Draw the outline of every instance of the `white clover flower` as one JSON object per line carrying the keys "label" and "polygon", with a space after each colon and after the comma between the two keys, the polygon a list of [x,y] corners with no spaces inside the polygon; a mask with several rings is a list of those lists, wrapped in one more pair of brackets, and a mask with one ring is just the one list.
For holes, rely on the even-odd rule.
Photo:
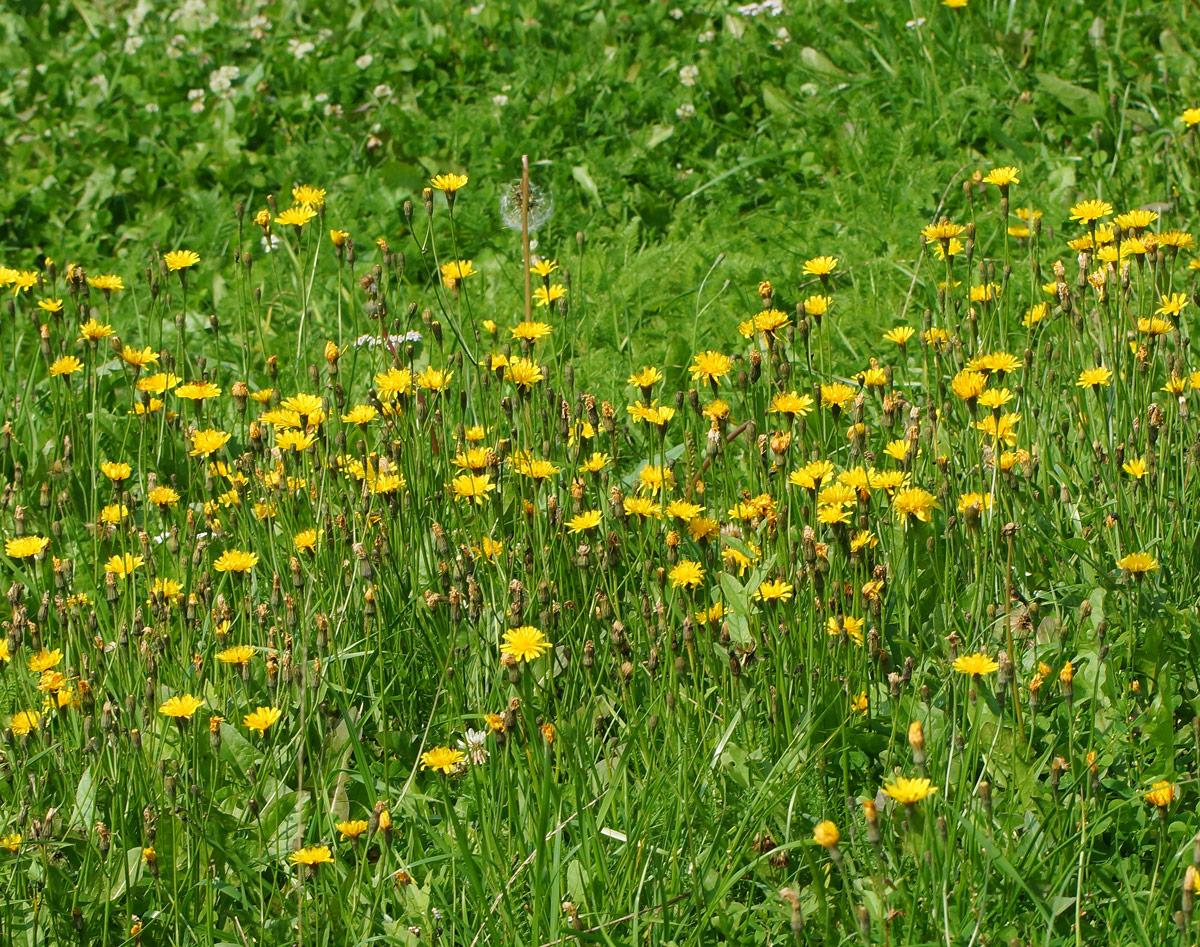
{"label": "white clover flower", "polygon": [[365,70],[373,63],[374,59],[373,55],[369,53],[364,53],[355,59],[355,66],[361,70]]}
{"label": "white clover flower", "polygon": [[699,75],[699,68],[694,65],[688,65],[683,67],[679,71],[679,79],[682,84],[689,87],[694,86]]}

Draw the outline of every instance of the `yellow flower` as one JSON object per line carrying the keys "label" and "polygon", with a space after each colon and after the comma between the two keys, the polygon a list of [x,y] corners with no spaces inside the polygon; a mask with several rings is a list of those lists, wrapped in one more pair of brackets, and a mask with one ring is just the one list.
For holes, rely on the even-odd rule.
{"label": "yellow flower", "polygon": [[669,577],[673,588],[688,588],[695,589],[702,584],[705,572],[701,564],[693,560],[682,560],[670,570]]}
{"label": "yellow flower", "polygon": [[291,192],[294,204],[314,208],[325,205],[326,199],[326,190],[308,185],[294,186]]}
{"label": "yellow flower", "polygon": [[558,267],[557,261],[539,260],[530,267],[530,272],[535,275],[545,278]]}
{"label": "yellow flower", "polygon": [[1176,791],[1174,784],[1167,780],[1161,780],[1154,783],[1150,790],[1145,795],[1145,801],[1160,808],[1166,808],[1175,799]]}
{"label": "yellow flower", "polygon": [[18,833],[11,833],[0,838],[0,846],[11,853],[15,853],[19,851],[22,836]]}
{"label": "yellow flower", "polygon": [[822,384],[820,388],[821,402],[822,406],[828,406],[833,409],[840,409],[855,393],[854,389],[849,386],[839,382],[829,384]]}
{"label": "yellow flower", "polygon": [[940,241],[947,244],[952,238],[960,236],[965,230],[964,226],[950,222],[945,217],[941,220],[925,226],[920,233],[929,241]]}
{"label": "yellow flower", "polygon": [[820,256],[808,260],[803,264],[802,271],[805,275],[824,277],[829,275],[836,269],[838,262],[838,258],[830,256]]}
{"label": "yellow flower", "polygon": [[256,710],[244,716],[243,724],[247,729],[257,731],[260,736],[264,736],[266,730],[279,720],[282,712],[279,708],[263,706],[259,706]]}
{"label": "yellow flower", "polygon": [[555,283],[547,286],[537,287],[533,292],[533,297],[537,307],[548,307],[551,303],[565,296],[567,291],[564,285]]}
{"label": "yellow flower", "polygon": [[314,867],[323,864],[332,863],[334,859],[330,850],[327,846],[320,845],[302,848],[294,852],[289,856],[289,860],[294,864]]}
{"label": "yellow flower", "polygon": [[275,223],[284,226],[290,225],[299,229],[315,218],[317,214],[314,208],[308,205],[296,205],[281,212],[275,219]]}
{"label": "yellow flower", "polygon": [[1186,126],[1191,127],[1195,126],[1200,123],[1200,108],[1186,108],[1181,116],[1181,120]]}
{"label": "yellow flower", "polygon": [[911,805],[921,801],[930,795],[937,792],[938,788],[931,785],[930,779],[924,778],[914,779],[898,776],[892,782],[884,785],[883,789],[884,793],[898,802]]}
{"label": "yellow flower", "polygon": [[83,366],[79,359],[74,356],[67,356],[61,357],[53,362],[48,370],[51,377],[55,377],[63,375],[70,375],[81,370]]}
{"label": "yellow flower", "polygon": [[216,660],[223,664],[246,665],[259,653],[255,647],[248,645],[237,645],[223,650],[216,654]]}
{"label": "yellow flower", "polygon": [[99,322],[93,318],[88,320],[88,322],[81,324],[79,328],[81,341],[95,342],[112,334],[112,329],[111,325],[104,324]]}
{"label": "yellow flower", "polygon": [[176,505],[180,498],[178,492],[172,488],[160,485],[148,492],[146,497],[147,501],[154,505],[162,507],[167,507]]}
{"label": "yellow flower", "polygon": [[467,174],[445,173],[434,176],[431,181],[431,184],[434,189],[445,192],[448,196],[453,194],[468,184],[468,178]]}
{"label": "yellow flower", "polygon": [[200,258],[197,252],[189,250],[176,250],[165,253],[163,258],[170,271],[174,271],[183,270],[191,267],[198,263]]}
{"label": "yellow flower", "polygon": [[38,653],[31,655],[27,662],[28,669],[33,673],[40,674],[55,667],[61,663],[63,656],[61,649],[55,649],[48,651],[44,648]]}
{"label": "yellow flower", "polygon": [[256,553],[231,549],[223,552],[214,563],[213,568],[218,572],[247,573],[257,564],[259,558]]}
{"label": "yellow flower", "polygon": [[598,451],[594,451],[590,457],[583,461],[580,470],[581,472],[598,473],[611,462],[611,457]]}
{"label": "yellow flower", "polygon": [[813,398],[806,394],[800,395],[795,390],[787,392],[781,392],[774,395],[769,409],[769,413],[781,413],[793,418],[797,416],[804,417],[810,413],[813,405]]}
{"label": "yellow flower", "polygon": [[364,425],[375,419],[378,415],[377,409],[370,405],[356,405],[348,413],[341,415],[341,420],[346,424]]}
{"label": "yellow flower", "polygon": [[720,378],[728,374],[731,368],[732,360],[724,354],[710,350],[697,354],[689,370],[691,372],[693,381],[703,380],[716,384]]}
{"label": "yellow flower", "polygon": [[207,430],[197,431],[192,438],[192,447],[189,452],[189,456],[202,456],[207,457],[225,445],[232,436],[228,433],[212,429]]}
{"label": "yellow flower", "polygon": [[57,313],[62,311],[63,305],[61,298],[45,298],[38,301],[37,306],[44,311],[52,313]]}
{"label": "yellow flower", "polygon": [[827,313],[833,302],[832,297],[821,295],[814,295],[806,298],[803,302],[803,307],[806,315],[813,316],[822,316]]}
{"label": "yellow flower", "polygon": [[1146,469],[1146,464],[1144,459],[1140,458],[1134,458],[1122,464],[1124,472],[1135,479],[1140,479],[1145,475]]}
{"label": "yellow flower", "polygon": [[143,368],[151,364],[156,364],[159,360],[159,354],[153,351],[149,346],[137,349],[125,344],[119,356],[128,364],[138,368]]}
{"label": "yellow flower", "polygon": [[883,336],[884,340],[891,342],[901,347],[905,346],[915,333],[915,329],[909,326],[899,326],[885,332]]}
{"label": "yellow flower", "polygon": [[1155,558],[1144,552],[1129,553],[1116,561],[1116,565],[1139,578],[1147,573],[1158,569],[1158,563]]}
{"label": "yellow flower", "polygon": [[103,291],[107,296],[116,291],[122,291],[125,287],[122,278],[119,276],[108,274],[89,277],[87,280],[88,284],[93,288]]}
{"label": "yellow flower", "polygon": [[1155,316],[1150,317],[1142,317],[1137,320],[1137,324],[1139,331],[1152,336],[1157,336],[1164,335],[1172,331],[1174,327],[1173,323],[1166,319]]}
{"label": "yellow flower", "polygon": [[198,401],[219,396],[222,392],[221,388],[210,382],[192,382],[182,385],[175,389],[175,395],[179,398]]}
{"label": "yellow flower", "polygon": [[536,342],[550,335],[552,331],[552,327],[548,323],[528,321],[522,321],[510,329],[512,338],[531,342]]}
{"label": "yellow flower", "polygon": [[495,485],[491,482],[488,474],[481,475],[465,474],[455,478],[452,482],[452,488],[456,498],[477,504],[481,504],[489,492],[495,490]]}
{"label": "yellow flower", "polygon": [[470,276],[476,275],[477,271],[473,268],[472,260],[465,260],[449,261],[440,265],[440,272],[443,282],[448,288],[453,289],[459,281]]}
{"label": "yellow flower", "polygon": [[347,820],[337,823],[336,828],[339,833],[346,839],[355,840],[368,830],[369,824],[366,820]]}
{"label": "yellow flower", "polygon": [[50,543],[49,538],[36,536],[26,536],[8,539],[5,544],[5,551],[8,556],[15,559],[23,559],[41,555]]}
{"label": "yellow flower", "polygon": [[1004,192],[1012,184],[1020,183],[1017,175],[1021,172],[1015,167],[1008,166],[995,168],[982,178],[983,183],[995,185]]}
{"label": "yellow flower", "polygon": [[627,382],[630,385],[645,389],[650,387],[664,379],[661,373],[656,367],[644,367],[638,371],[632,374],[628,377]]}
{"label": "yellow flower", "polygon": [[438,392],[445,390],[448,386],[453,377],[453,371],[446,371],[430,366],[416,376],[415,381],[418,387],[429,391]]}
{"label": "yellow flower", "polygon": [[330,238],[335,247],[340,249],[344,246],[346,241],[350,236],[349,232],[336,229],[330,229]]}
{"label": "yellow flower", "polygon": [[1161,305],[1156,311],[1157,314],[1172,316],[1179,315],[1189,302],[1187,294],[1181,292],[1177,293],[1167,294],[1161,297],[1160,301]]}
{"label": "yellow flower", "polygon": [[126,577],[144,564],[145,560],[143,556],[126,553],[124,555],[116,554],[110,557],[105,564],[105,572],[114,574],[122,578]]}
{"label": "yellow flower", "polygon": [[569,532],[574,533],[583,532],[595,528],[601,522],[602,516],[601,511],[586,511],[580,513],[565,522]]}
{"label": "yellow flower", "polygon": [[205,701],[190,694],[184,694],[171,697],[159,707],[159,713],[177,719],[190,719],[198,708],[204,705]]}
{"label": "yellow flower", "polygon": [[893,497],[893,506],[904,522],[911,516],[922,522],[930,522],[931,512],[938,504],[934,495],[919,487],[909,487],[897,491]]}
{"label": "yellow flower", "polygon": [[528,391],[536,384],[543,380],[544,376],[541,368],[535,361],[523,358],[518,358],[510,361],[505,370],[505,379]]}
{"label": "yellow flower", "polygon": [[794,586],[782,580],[774,580],[761,583],[756,594],[761,601],[780,601],[785,602],[793,598]]}
{"label": "yellow flower", "polygon": [[15,736],[24,736],[38,727],[42,718],[41,713],[31,710],[14,713],[10,720],[9,726]]}
{"label": "yellow flower", "polygon": [[122,462],[111,462],[107,461],[100,464],[100,471],[113,482],[120,482],[129,478],[132,472],[132,469],[129,464]]}
{"label": "yellow flower", "polygon": [[551,644],[540,629],[531,625],[525,625],[510,630],[504,633],[501,649],[502,654],[510,655],[519,661],[525,661],[532,660],[551,648]]}
{"label": "yellow flower", "polygon": [[319,535],[315,529],[308,529],[297,533],[293,539],[293,543],[294,547],[297,552],[314,552],[317,544]]}
{"label": "yellow flower", "polygon": [[1090,199],[1076,204],[1071,208],[1070,219],[1088,223],[1094,222],[1113,213],[1113,205],[1107,202],[1097,199]]}
{"label": "yellow flower", "polygon": [[1091,369],[1087,369],[1081,372],[1076,383],[1078,387],[1091,387],[1096,388],[1109,386],[1111,381],[1112,373],[1109,369],[1103,366],[1098,366]]}
{"label": "yellow flower", "polygon": [[454,748],[438,746],[421,754],[422,769],[433,769],[448,775],[464,762],[466,758],[463,752]]}
{"label": "yellow flower", "polygon": [[978,676],[995,672],[999,667],[998,663],[985,654],[981,653],[959,656],[953,663],[954,670],[965,675]]}
{"label": "yellow flower", "polygon": [[957,508],[959,513],[964,513],[971,509],[981,512],[983,510],[990,509],[992,505],[992,496],[990,492],[982,494],[977,492],[970,492],[960,496],[958,501]]}
{"label": "yellow flower", "polygon": [[840,840],[840,833],[836,825],[831,821],[826,820],[816,824],[813,833],[813,838],[816,843],[824,848],[831,849],[837,846]]}

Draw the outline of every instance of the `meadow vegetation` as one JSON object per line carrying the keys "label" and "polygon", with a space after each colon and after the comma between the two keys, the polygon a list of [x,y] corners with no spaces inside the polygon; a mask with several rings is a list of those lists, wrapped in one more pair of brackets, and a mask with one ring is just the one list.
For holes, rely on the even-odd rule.
{"label": "meadow vegetation", "polygon": [[2,626],[0,641],[0,930],[9,943],[168,944],[971,944],[1194,943],[1200,836],[1194,811],[1200,754],[1200,432],[1190,331],[1197,295],[1198,51],[1181,4],[663,4],[346,4],[336,23],[299,4],[188,2],[175,6],[32,3],[3,11],[5,136],[0,251]]}

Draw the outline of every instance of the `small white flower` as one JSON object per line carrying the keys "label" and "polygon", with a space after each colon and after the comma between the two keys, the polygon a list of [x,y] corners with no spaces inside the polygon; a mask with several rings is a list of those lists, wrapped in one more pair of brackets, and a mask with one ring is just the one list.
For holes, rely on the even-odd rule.
{"label": "small white flower", "polygon": [[385,83],[382,83],[373,88],[373,94],[376,98],[385,99],[390,98],[394,92],[389,85]]}
{"label": "small white flower", "polygon": [[329,98],[328,93],[322,92],[317,94],[314,98],[314,103],[320,104],[328,102]]}
{"label": "small white flower", "polygon": [[342,117],[344,113],[342,105],[334,103],[326,103],[323,108],[324,117]]}
{"label": "small white flower", "polygon": [[194,101],[198,99],[203,99],[205,94],[203,89],[191,89],[188,93],[188,101]]}
{"label": "small white flower", "polygon": [[370,135],[365,146],[368,151],[373,151],[379,149],[382,145],[382,141],[376,135]]}
{"label": "small white flower", "polygon": [[677,116],[681,119],[686,120],[695,116],[695,108],[693,104],[689,102],[685,102],[678,107],[675,111]]}
{"label": "small white flower", "polygon": [[919,17],[915,19],[911,19],[906,22],[906,27],[913,29],[918,29],[926,23],[926,17]]}
{"label": "small white flower", "polygon": [[123,49],[126,55],[132,55],[138,51],[144,43],[144,39],[139,35],[134,34],[128,36],[125,40]]}
{"label": "small white flower", "polygon": [[373,62],[374,58],[372,54],[369,53],[365,53],[356,58],[355,63],[356,67],[362,70],[367,69]]}
{"label": "small white flower", "polygon": [[146,112],[154,114],[159,112],[159,105],[154,102],[149,102],[144,107]]}
{"label": "small white flower", "polygon": [[478,16],[485,8],[485,3],[479,3],[469,8],[468,12],[473,16]]}
{"label": "small white flower", "polygon": [[467,753],[471,765],[481,765],[487,762],[489,753],[486,743],[488,733],[467,728],[465,734],[466,739],[458,741],[458,747]]}
{"label": "small white flower", "polygon": [[684,12],[679,8],[674,8],[669,11],[669,16],[673,19],[677,20],[681,20],[684,16]]}
{"label": "small white flower", "polygon": [[288,48],[296,59],[302,59],[311,53],[316,50],[316,45],[310,41],[301,41],[293,37],[288,40]]}
{"label": "small white flower", "polygon": [[280,241],[279,237],[274,233],[270,233],[269,237],[265,234],[261,239],[264,253],[270,253],[273,249],[279,245]]}
{"label": "small white flower", "polygon": [[502,93],[495,95],[492,99],[493,103],[499,107],[503,107],[507,105],[509,101],[509,97]]}
{"label": "small white flower", "polygon": [[699,68],[694,65],[688,65],[683,67],[679,71],[679,79],[682,84],[689,87],[694,86],[699,74]]}
{"label": "small white flower", "polygon": [[710,29],[703,32],[698,35],[698,42],[703,43],[707,43],[713,41],[715,38],[715,31]]}
{"label": "small white flower", "polygon": [[193,114],[198,114],[204,111],[205,105],[205,99],[202,97],[192,101],[190,109]]}

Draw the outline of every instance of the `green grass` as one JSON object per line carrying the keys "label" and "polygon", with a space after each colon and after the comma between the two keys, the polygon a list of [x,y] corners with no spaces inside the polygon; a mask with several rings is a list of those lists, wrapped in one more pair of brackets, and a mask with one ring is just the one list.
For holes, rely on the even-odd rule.
{"label": "green grass", "polygon": [[[672,16],[670,4],[349,4],[337,10],[216,3],[183,16],[80,2],[6,7],[0,105],[5,114],[0,264],[37,273],[42,284],[4,295],[0,511],[6,656],[0,663],[0,927],[7,942],[32,944],[711,944],[1192,944],[1196,928],[1175,926],[1196,832],[1200,455],[1188,333],[1198,299],[1190,249],[1112,276],[1104,299],[1078,273],[1069,208],[1084,197],[1159,211],[1152,232],[1196,223],[1198,147],[1178,118],[1197,96],[1195,33],[1183,4],[796,4],[776,18],[712,4]],[[507,339],[524,310],[520,237],[499,214],[524,153],[555,206],[536,249],[559,262],[566,303],[535,310],[554,330],[534,348]],[[788,477],[819,457],[853,482],[857,467],[902,472],[938,502],[923,523],[879,485],[845,500],[846,528],[820,521],[818,495]],[[953,380],[977,354],[1010,351],[1022,366],[987,381],[1021,417],[1008,444],[978,430],[990,412],[953,394]],[[266,252],[253,214],[303,182],[328,190],[323,215]],[[632,517],[647,465],[673,472],[667,499],[693,498],[725,531],[703,541],[679,518]],[[135,416],[136,381],[159,369],[220,386],[221,395]],[[341,418],[353,405],[383,406],[381,372],[453,370],[447,392],[414,391],[362,426]],[[422,766],[423,754],[487,727],[489,713],[505,718],[484,762],[445,776]],[[483,425],[492,493],[478,506],[452,498],[467,425]],[[1044,211],[1039,234],[1010,238],[996,188],[969,181],[975,171],[1019,165],[1012,203]],[[326,416],[300,451],[264,412],[299,392],[321,397]],[[978,228],[942,296],[947,267],[918,234],[940,215]],[[652,397],[679,410],[661,429],[631,421],[630,371],[660,367]],[[514,670],[499,663],[503,632],[526,623],[541,628],[553,647]],[[814,394],[839,379],[855,390],[795,421],[768,409],[777,393]],[[761,280],[794,324],[768,345],[735,329],[762,308]],[[89,316],[161,361],[139,373],[109,344],[77,340]],[[545,376],[527,395],[485,365],[497,354],[536,356]],[[1173,291],[1190,294],[1176,328],[1154,339],[1136,327]],[[939,791],[911,807],[887,802],[882,785],[925,772]],[[448,169],[470,173],[450,215],[440,194],[427,214],[420,190]],[[125,279],[112,297],[67,277],[68,261]],[[687,370],[705,348],[735,359],[713,387]],[[975,679],[953,670],[954,656],[980,652],[1012,663]],[[205,700],[188,725],[175,725],[158,708],[183,693]],[[806,336],[796,306],[827,291],[833,308]],[[442,284],[436,266],[456,257],[475,261],[457,293]],[[353,346],[358,335],[421,331],[411,347]],[[259,559],[244,577],[217,568],[225,549],[253,551]],[[290,863],[298,847],[326,845],[333,861],[309,872]],[[191,455],[197,428],[231,435],[210,459]],[[560,468],[540,485],[521,474],[520,450]],[[162,255],[184,247],[200,255],[185,284]],[[43,648],[61,651],[58,683],[29,668]],[[565,522],[585,509],[604,515],[599,530],[572,534]],[[1158,567],[1138,581],[1117,560],[1148,552]],[[822,253],[840,260],[828,285],[802,266]],[[1160,809],[1144,797],[1158,779],[1172,782],[1179,798]],[[216,658],[234,643],[257,649],[243,671]],[[755,598],[768,579],[795,586],[788,603]],[[1098,360],[1114,372],[1107,388],[1075,383]],[[841,829],[837,855],[813,841],[823,819]],[[282,714],[262,735],[244,715],[270,705]],[[704,569],[694,590],[671,578],[681,560]],[[716,428],[698,411],[719,395],[730,407]],[[220,66],[238,67],[227,97],[209,86]],[[331,227],[351,232],[354,260],[334,251]],[[872,357],[888,370],[883,386],[860,386]],[[593,449],[612,458],[601,474],[578,475]],[[405,486],[377,493],[382,457]],[[127,554],[145,560],[120,579],[105,564]],[[903,348],[880,338],[899,324],[919,333]],[[45,554],[23,558],[19,536],[45,537]],[[970,301],[971,288],[1000,284],[998,301]],[[48,366],[70,354],[81,371],[52,377]],[[129,480],[111,483],[104,461],[129,463]],[[929,325],[948,331],[946,348],[921,343]],[[1043,291],[1057,260],[1066,267],[1055,297]],[[175,488],[179,503],[155,505],[155,484]],[[959,508],[969,493],[990,495],[990,509]],[[367,820],[357,843],[337,825]],[[261,406],[238,392],[275,389]]]}

